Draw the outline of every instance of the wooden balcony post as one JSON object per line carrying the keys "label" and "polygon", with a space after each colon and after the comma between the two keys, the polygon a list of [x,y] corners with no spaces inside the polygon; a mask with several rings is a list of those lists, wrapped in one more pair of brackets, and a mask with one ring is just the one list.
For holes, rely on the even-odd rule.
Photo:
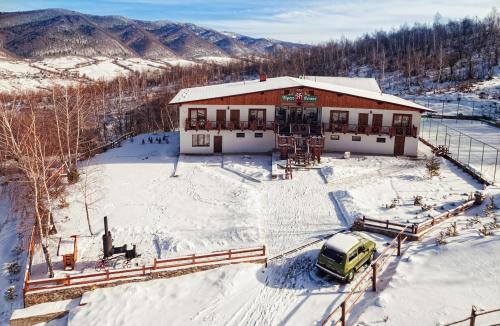
{"label": "wooden balcony post", "polygon": [[397,256],[401,256],[401,246],[402,238],[402,234],[399,234],[397,240],[398,238],[397,243],[398,241],[397,246]]}
{"label": "wooden balcony post", "polygon": [[375,293],[376,292],[377,282],[377,263],[375,262],[372,266],[372,289]]}

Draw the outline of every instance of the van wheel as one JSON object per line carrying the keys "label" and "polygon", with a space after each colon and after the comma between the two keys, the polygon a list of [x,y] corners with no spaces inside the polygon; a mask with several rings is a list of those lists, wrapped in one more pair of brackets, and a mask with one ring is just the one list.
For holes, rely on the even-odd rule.
{"label": "van wheel", "polygon": [[347,275],[345,281],[347,283],[351,283],[354,277],[354,269],[350,271]]}

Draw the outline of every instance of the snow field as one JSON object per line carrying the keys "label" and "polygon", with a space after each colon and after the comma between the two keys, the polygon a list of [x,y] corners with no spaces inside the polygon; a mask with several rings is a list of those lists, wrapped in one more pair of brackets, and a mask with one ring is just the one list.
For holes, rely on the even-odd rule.
{"label": "snow field", "polygon": [[[325,154],[318,169],[295,171],[293,180],[270,180],[271,156],[251,155],[199,156],[178,155],[178,134],[170,133],[169,144],[147,143],[148,134],[138,136],[80,166],[82,173],[80,182],[68,189],[68,208],[58,210],[55,216],[60,237],[79,233],[79,260],[75,273],[91,271],[101,249],[102,217],[107,214],[115,245],[136,244],[142,256],[136,263],[150,263],[153,259],[266,244],[270,257],[346,228],[360,215],[404,222],[422,220],[460,203],[470,193],[483,187],[445,160],[442,164],[440,177],[428,178],[424,160],[375,156],[354,156],[347,161],[338,154]],[[293,325],[316,324],[326,317],[349,291],[350,286],[317,275],[314,266],[322,241],[299,252],[270,263],[267,268],[250,264],[237,265],[172,279],[125,285],[91,292],[84,298],[87,305],[73,309],[68,317],[70,324],[87,324],[97,318],[110,325],[152,325],[161,320],[171,325],[229,325],[282,324]],[[94,236],[89,235],[79,188],[86,177],[96,181],[93,187],[96,201],[91,210],[91,220]],[[413,206],[413,195],[423,196],[424,203],[437,205],[435,209],[423,213],[419,206]],[[366,234],[376,242],[380,252],[389,239],[378,235]],[[43,260],[37,256],[35,263],[37,277],[43,277]],[[389,283],[395,266],[402,266],[399,260],[384,276]],[[326,181],[322,169],[334,171],[333,179]],[[368,292],[362,302],[371,305],[372,298]],[[399,198],[395,208],[385,208],[395,198]],[[353,319],[360,317],[362,308],[356,309]],[[409,259],[419,259],[419,251]],[[250,176],[261,182],[256,182],[244,176]],[[177,164],[177,177],[172,177]],[[425,146],[421,144],[421,149],[428,154]],[[421,259],[425,262],[429,257],[424,255]],[[56,274],[63,275],[60,267]],[[164,137],[162,133],[151,137]]]}

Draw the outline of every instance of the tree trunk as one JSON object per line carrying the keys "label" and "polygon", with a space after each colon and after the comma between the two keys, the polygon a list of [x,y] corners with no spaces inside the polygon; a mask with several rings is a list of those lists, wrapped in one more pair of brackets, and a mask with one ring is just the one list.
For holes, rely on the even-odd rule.
{"label": "tree trunk", "polygon": [[91,227],[89,212],[88,208],[88,204],[85,200],[85,208],[87,221],[90,234],[92,236],[94,235]]}

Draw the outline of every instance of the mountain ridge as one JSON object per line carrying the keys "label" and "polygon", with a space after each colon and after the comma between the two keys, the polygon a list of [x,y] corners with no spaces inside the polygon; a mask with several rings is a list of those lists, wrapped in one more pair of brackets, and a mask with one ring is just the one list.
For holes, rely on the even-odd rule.
{"label": "mountain ridge", "polygon": [[169,58],[196,59],[202,57],[221,57],[240,58],[256,56],[260,57],[268,55],[279,49],[308,47],[306,45],[265,38],[255,38],[228,31],[221,32],[194,24],[162,20],[150,21],[133,19],[122,16],[111,15],[107,16],[91,15],[64,9],[56,8],[30,11],[10,12],[0,13],[0,51],[21,58],[40,58],[71,55],[84,56],[93,56],[102,55],[106,56],[141,57],[150,59]]}

